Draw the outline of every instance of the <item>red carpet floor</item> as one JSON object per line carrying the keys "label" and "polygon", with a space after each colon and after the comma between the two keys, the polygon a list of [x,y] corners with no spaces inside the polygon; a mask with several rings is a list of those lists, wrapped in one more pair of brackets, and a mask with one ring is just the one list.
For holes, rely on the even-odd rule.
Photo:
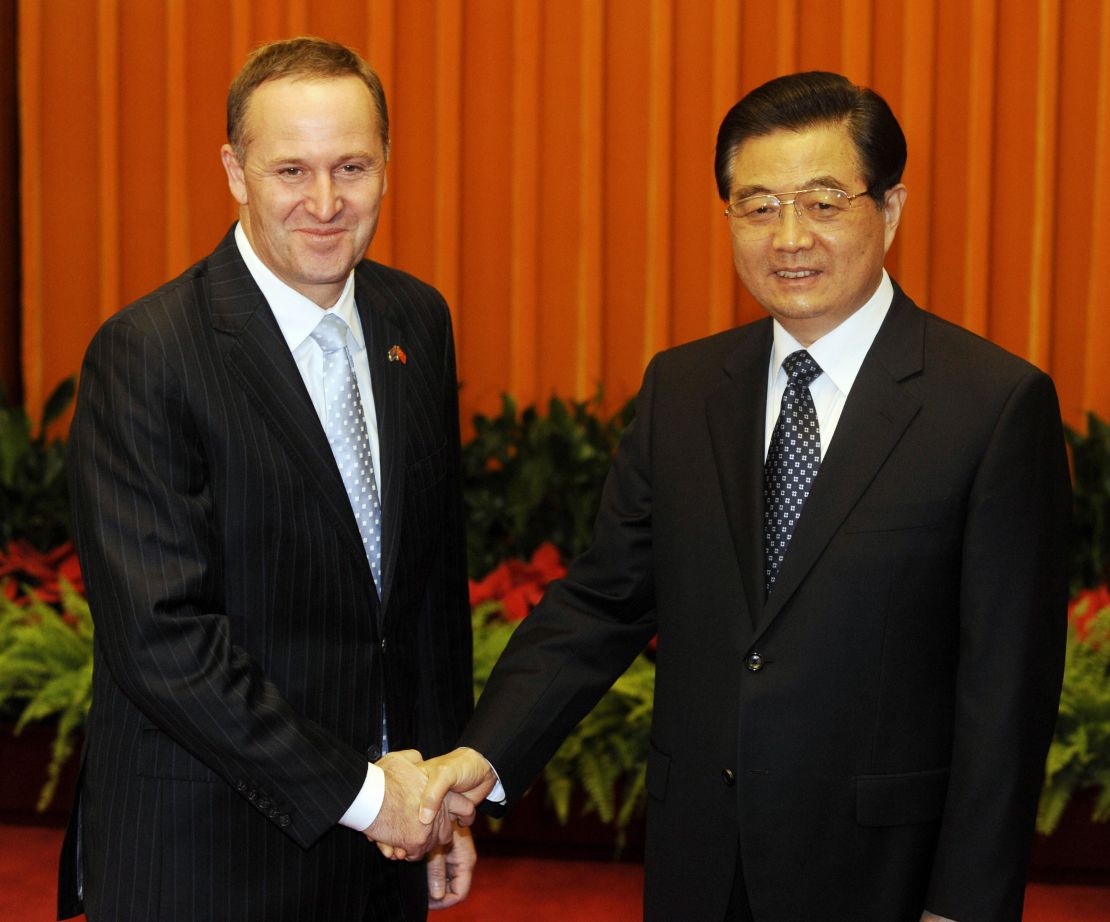
{"label": "red carpet floor", "polygon": [[[536,922],[638,922],[641,918],[641,869],[638,865],[490,857],[480,860],[473,895],[464,905],[432,915],[433,922]],[[61,834],[59,829],[0,825],[0,922],[47,922],[54,918],[55,869]],[[1033,884],[1027,892],[1025,922],[1110,922],[1110,888]]]}

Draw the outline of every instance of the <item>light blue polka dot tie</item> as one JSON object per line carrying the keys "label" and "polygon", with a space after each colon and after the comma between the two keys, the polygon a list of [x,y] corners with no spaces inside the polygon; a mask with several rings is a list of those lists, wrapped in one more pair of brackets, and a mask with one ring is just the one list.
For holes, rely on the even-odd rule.
{"label": "light blue polka dot tie", "polygon": [[376,589],[380,595],[381,541],[381,510],[375,478],[369,439],[357,383],[347,345],[348,324],[336,314],[326,314],[320,321],[311,336],[324,352],[324,392],[326,408],[326,433],[337,465],[341,474],[362,539]]}
{"label": "light blue polka dot tie", "polygon": [[788,545],[821,463],[821,443],[817,414],[809,386],[823,371],[806,350],[798,350],[787,356],[782,364],[790,378],[782,398],[780,414],[773,431],[764,471],[764,519],[765,587],[768,595],[773,588]]}

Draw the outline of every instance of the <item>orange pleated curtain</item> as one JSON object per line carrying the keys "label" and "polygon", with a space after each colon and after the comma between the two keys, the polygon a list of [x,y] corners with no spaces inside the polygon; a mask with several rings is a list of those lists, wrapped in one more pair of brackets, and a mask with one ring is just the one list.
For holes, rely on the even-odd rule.
{"label": "orange pleated curtain", "polygon": [[438,285],[452,306],[458,340],[463,416],[497,409],[502,391],[524,403],[603,392],[611,409],[633,394],[654,351],[758,317],[761,311],[738,286],[711,171],[715,131],[724,112],[747,90],[776,75],[800,69],[834,69],[880,90],[898,114],[909,139],[908,206],[887,267],[917,302],[1021,354],[1054,375],[1067,421],[1080,426],[1087,410],[1110,416],[1110,0],[354,0],[20,0],[19,34],[22,153],[23,361],[27,401],[34,412],[57,381],[75,371],[98,322],[210,251],[235,215],[218,159],[227,84],[252,46],[275,38],[310,32],[349,43],[372,61],[386,83],[394,129],[389,195],[370,255]]}

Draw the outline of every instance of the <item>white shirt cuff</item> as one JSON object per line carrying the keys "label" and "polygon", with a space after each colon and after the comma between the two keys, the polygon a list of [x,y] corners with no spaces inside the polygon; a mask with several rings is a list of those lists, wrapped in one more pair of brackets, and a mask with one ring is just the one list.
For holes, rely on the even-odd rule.
{"label": "white shirt cuff", "polygon": [[486,760],[495,777],[495,784],[493,788],[487,796],[486,800],[501,805],[505,804],[507,800],[507,795],[496,770],[488,760]]}
{"label": "white shirt cuff", "polygon": [[338,824],[362,832],[375,821],[384,801],[385,791],[385,779],[383,770],[376,765],[368,763],[366,776],[363,785],[352,804],[340,819]]}

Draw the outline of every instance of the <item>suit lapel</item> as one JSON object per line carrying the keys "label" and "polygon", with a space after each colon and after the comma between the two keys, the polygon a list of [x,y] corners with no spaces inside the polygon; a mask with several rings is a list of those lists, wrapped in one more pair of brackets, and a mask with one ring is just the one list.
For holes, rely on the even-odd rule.
{"label": "suit lapel", "polygon": [[295,362],[273,314],[241,258],[232,233],[228,234],[209,260],[208,267],[213,328],[218,332],[220,349],[228,372],[238,381],[256,409],[269,421],[273,435],[283,443],[308,480],[316,484],[319,497],[343,538],[365,564],[361,538],[341,478],[325,434]]}
{"label": "suit lapel", "polygon": [[793,595],[848,514],[859,500],[919,410],[921,401],[900,383],[922,370],[925,317],[895,286],[895,299],[856,378],[838,423],[834,439],[816,477],[779,572],[775,588],[765,606],[758,630],[762,633]]}
{"label": "suit lapel", "polygon": [[746,329],[741,343],[725,362],[725,380],[706,400],[707,420],[727,516],[742,577],[752,628],[763,606],[764,592],[762,534],[762,511],[763,453],[767,373],[772,340],[771,321],[766,319]]}
{"label": "suit lapel", "polygon": [[404,494],[406,433],[404,412],[406,383],[405,364],[400,361],[389,361],[389,352],[394,345],[406,349],[402,328],[384,301],[384,296],[377,296],[370,279],[356,271],[356,302],[364,332],[369,360],[379,440],[382,523],[382,579],[380,612],[384,615],[395,576],[399,554]]}

